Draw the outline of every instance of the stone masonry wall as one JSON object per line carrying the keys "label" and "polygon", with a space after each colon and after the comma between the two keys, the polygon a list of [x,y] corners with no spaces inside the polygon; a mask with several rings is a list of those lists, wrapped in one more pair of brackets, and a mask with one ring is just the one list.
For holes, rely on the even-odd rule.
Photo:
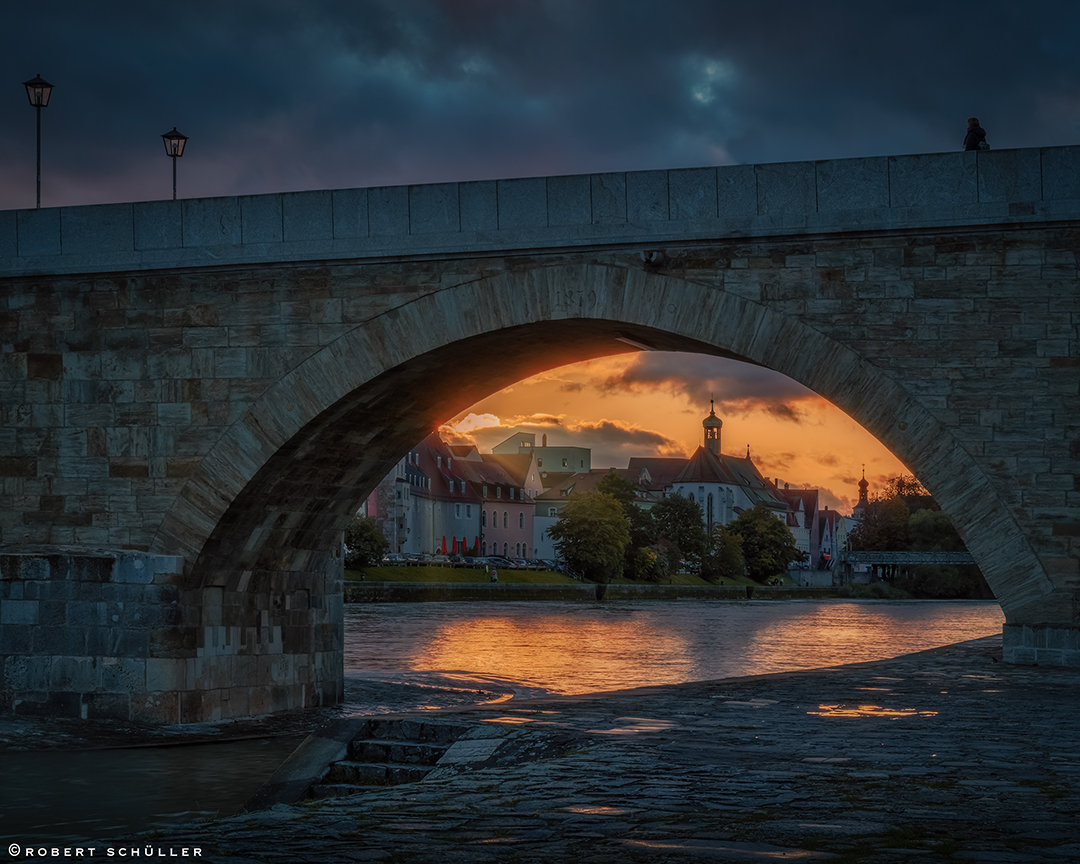
{"label": "stone masonry wall", "polygon": [[258,594],[238,596],[218,588],[192,592],[182,590],[182,557],[55,548],[29,552],[0,552],[0,713],[117,719],[170,724],[259,715],[296,707],[336,704],[342,697],[341,614],[340,557],[331,563],[325,579],[305,578],[303,588],[295,588],[296,574],[246,574],[246,580],[264,581]]}

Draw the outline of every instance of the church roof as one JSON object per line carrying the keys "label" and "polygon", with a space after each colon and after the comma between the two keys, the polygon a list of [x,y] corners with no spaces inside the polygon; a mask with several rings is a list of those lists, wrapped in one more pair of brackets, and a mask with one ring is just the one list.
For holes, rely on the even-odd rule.
{"label": "church roof", "polygon": [[786,501],[768,484],[749,458],[742,458],[722,454],[718,456],[705,448],[699,446],[683,469],[673,480],[673,484],[684,483],[714,483],[740,486],[753,504],[764,503],[772,509],[786,510],[788,506]]}

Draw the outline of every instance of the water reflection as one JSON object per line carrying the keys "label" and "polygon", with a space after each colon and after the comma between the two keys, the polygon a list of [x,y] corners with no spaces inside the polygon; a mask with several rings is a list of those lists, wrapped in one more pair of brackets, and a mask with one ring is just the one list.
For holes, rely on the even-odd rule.
{"label": "water reflection", "polygon": [[805,601],[782,603],[769,601],[709,602],[678,601],[601,604],[539,603],[461,604],[453,603],[349,605],[346,612],[346,675],[382,673],[385,679],[405,683],[417,676],[454,671],[459,687],[464,680],[508,685],[520,696],[551,692],[572,694],[830,666],[885,658],[1000,632],[1004,617],[994,602]]}
{"label": "water reflection", "polygon": [[808,711],[807,714],[834,718],[845,717],[882,717],[893,719],[916,716],[923,717],[937,716],[938,712],[934,711],[920,711],[913,709],[893,709],[871,704],[848,705],[844,704],[821,704],[818,711]]}

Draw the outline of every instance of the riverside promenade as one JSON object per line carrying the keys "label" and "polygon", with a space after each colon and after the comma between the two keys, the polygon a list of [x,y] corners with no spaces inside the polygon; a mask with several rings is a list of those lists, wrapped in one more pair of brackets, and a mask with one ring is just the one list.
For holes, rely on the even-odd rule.
{"label": "riverside promenade", "polygon": [[659,862],[693,860],[743,862],[836,860],[842,862],[1078,862],[1080,853],[1080,668],[1012,666],[1000,663],[1001,637],[990,637],[897,658],[834,668],[429,712],[422,717],[469,725],[483,741],[500,742],[494,756],[447,777],[437,771],[419,783],[364,790],[347,796],[297,803],[153,834],[154,849],[200,848],[202,860],[214,862]]}

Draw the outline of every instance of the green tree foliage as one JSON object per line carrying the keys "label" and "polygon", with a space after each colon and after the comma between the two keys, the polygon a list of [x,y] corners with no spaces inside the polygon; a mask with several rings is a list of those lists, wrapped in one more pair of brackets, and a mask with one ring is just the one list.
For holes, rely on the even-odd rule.
{"label": "green tree foliage", "polygon": [[681,557],[687,557],[699,560],[706,552],[707,538],[703,523],[704,518],[701,506],[688,498],[678,495],[672,495],[657,502],[651,509],[656,538],[670,541],[679,549]]}
{"label": "green tree foliage", "polygon": [[708,552],[702,559],[701,576],[712,583],[722,580],[737,580],[746,574],[746,563],[741,535],[724,525],[717,525],[713,531]]}
{"label": "green tree foliage", "polygon": [[850,534],[850,545],[853,550],[862,551],[903,551],[909,549],[909,537],[908,528],[910,512],[903,499],[898,496],[886,499],[877,499],[870,502],[864,511],[862,519]]}
{"label": "green tree foliage", "polygon": [[786,574],[789,563],[803,559],[803,554],[797,549],[794,537],[785,524],[762,502],[753,508],[740,514],[730,527],[733,532],[741,536],[743,554],[745,558],[747,575],[756,581],[763,583],[774,576]]}
{"label": "green tree foliage", "polygon": [[378,562],[390,546],[375,519],[356,515],[345,530],[345,567],[349,569],[363,569]]}
{"label": "green tree foliage", "polygon": [[[894,580],[896,586],[919,598],[971,598],[990,599],[993,595],[978,567],[973,565],[917,565]],[[966,551],[966,547],[946,514],[939,510],[922,509],[912,513],[909,522],[909,537],[912,551]]]}
{"label": "green tree foliage", "polygon": [[593,581],[606,583],[623,573],[624,553],[630,541],[628,522],[619,501],[611,495],[603,492],[592,492],[571,496],[554,525],[548,530],[558,551],[568,565]]}
{"label": "green tree foliage", "polygon": [[596,483],[595,491],[608,494],[615,498],[625,508],[633,505],[637,496],[637,486],[614,469],[613,469]]}

